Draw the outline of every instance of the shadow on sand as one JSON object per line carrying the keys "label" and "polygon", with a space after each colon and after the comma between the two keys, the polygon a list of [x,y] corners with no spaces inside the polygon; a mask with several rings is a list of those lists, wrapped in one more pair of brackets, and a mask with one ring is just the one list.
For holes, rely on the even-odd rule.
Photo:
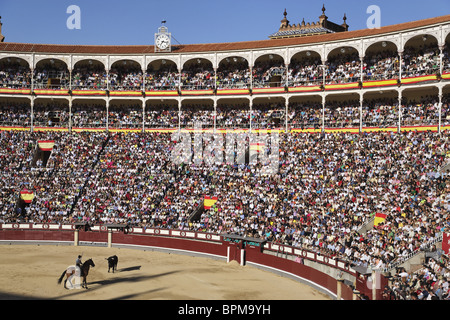
{"label": "shadow on sand", "polygon": [[[144,275],[123,277],[119,277],[111,279],[107,279],[95,281],[90,282],[88,278],[88,289],[87,290],[91,292],[104,287],[105,286],[121,283],[135,283],[144,281],[156,278],[171,275],[181,271],[174,271],[168,272],[152,275]],[[87,289],[81,289],[79,290],[73,290],[67,294],[58,297],[52,298],[56,300],[61,299],[69,299],[78,295],[82,295]],[[141,291],[140,293],[130,294],[115,298],[113,299],[130,299],[138,295],[144,294]],[[136,270],[140,270],[140,265],[135,267],[126,268],[120,270],[120,272]],[[159,288],[145,292],[148,293],[164,290],[164,288]],[[12,297],[8,299],[25,299],[20,297],[16,298]],[[28,298],[31,299],[40,299],[38,298]]]}

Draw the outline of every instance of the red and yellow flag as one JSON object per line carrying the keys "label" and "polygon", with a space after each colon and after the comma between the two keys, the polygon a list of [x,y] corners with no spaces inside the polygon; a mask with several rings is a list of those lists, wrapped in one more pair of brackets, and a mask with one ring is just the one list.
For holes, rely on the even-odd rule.
{"label": "red and yellow flag", "polygon": [[38,146],[40,150],[45,151],[52,151],[53,147],[55,143],[53,140],[40,140],[42,141],[38,141]]}
{"label": "red and yellow flag", "polygon": [[20,192],[20,196],[22,200],[26,203],[31,203],[34,197],[34,196],[33,192],[29,191],[26,189],[24,189],[24,190]]}
{"label": "red and yellow flag", "polygon": [[218,198],[216,197],[205,196],[204,201],[204,209],[209,209],[217,202]]}
{"label": "red and yellow flag", "polygon": [[386,220],[387,214],[380,213],[376,213],[374,222],[374,226],[377,226],[382,223]]}

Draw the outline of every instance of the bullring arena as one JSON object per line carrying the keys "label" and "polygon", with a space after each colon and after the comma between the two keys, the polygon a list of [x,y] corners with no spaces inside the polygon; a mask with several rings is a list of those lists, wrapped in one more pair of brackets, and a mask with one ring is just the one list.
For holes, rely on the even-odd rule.
{"label": "bullring arena", "polygon": [[[75,300],[124,300],[128,299],[149,300],[293,300],[329,300],[330,297],[306,285],[285,277],[251,267],[242,267],[235,261],[227,264],[226,261],[147,250],[103,248],[95,247],[16,245],[0,245],[2,275],[0,278],[2,285],[0,296],[2,300],[16,299]],[[56,282],[62,271],[75,262],[68,257],[77,257],[81,252],[86,259],[92,258],[96,266],[91,269],[88,276],[88,289],[64,289],[62,284],[58,285]],[[118,271],[108,273],[107,262],[103,259],[114,254],[119,257]]]}
{"label": "bullring arena", "polygon": [[[373,29],[349,31],[345,16],[342,24],[328,21],[325,5],[318,22],[290,26],[286,10],[279,30],[267,40],[197,45],[172,44],[168,28],[163,25],[155,33],[155,46],[90,46],[31,44],[0,42],[0,265],[0,298],[7,299],[289,300],[448,300],[450,296],[449,240],[450,104],[450,15]],[[89,290],[67,290],[56,283],[63,270],[74,263],[78,255],[96,262],[88,277]],[[119,257],[119,272],[108,273],[105,258],[115,254]]]}

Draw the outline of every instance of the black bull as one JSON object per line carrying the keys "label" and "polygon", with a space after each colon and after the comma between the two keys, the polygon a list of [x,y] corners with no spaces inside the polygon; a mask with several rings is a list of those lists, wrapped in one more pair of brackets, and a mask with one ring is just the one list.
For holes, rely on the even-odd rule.
{"label": "black bull", "polygon": [[106,259],[108,262],[108,274],[112,268],[112,272],[117,271],[118,259],[119,258],[115,255],[107,258]]}

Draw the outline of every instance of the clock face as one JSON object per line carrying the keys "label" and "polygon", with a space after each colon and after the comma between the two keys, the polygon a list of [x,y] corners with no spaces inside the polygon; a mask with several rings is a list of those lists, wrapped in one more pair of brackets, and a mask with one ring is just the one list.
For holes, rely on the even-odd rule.
{"label": "clock face", "polygon": [[158,48],[163,50],[168,48],[170,41],[168,36],[164,34],[160,35],[156,38],[156,45]]}

